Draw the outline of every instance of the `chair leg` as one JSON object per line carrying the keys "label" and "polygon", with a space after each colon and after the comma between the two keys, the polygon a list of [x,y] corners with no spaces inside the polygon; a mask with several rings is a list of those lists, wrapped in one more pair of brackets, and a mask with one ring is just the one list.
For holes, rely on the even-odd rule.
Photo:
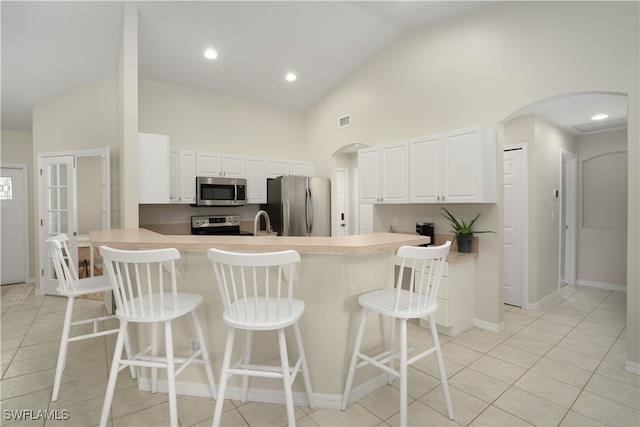
{"label": "chair leg", "polygon": [[448,382],[444,366],[442,354],[434,316],[429,316],[430,330],[433,344],[435,348],[435,353],[439,372],[447,409],[449,419],[454,420],[453,410]]}
{"label": "chair leg", "polygon": [[[252,345],[252,341],[253,331],[249,330],[245,330],[245,354],[242,361],[243,364],[250,364],[251,359]],[[243,376],[243,389],[241,402],[245,403],[248,399],[249,385],[250,376]]]}
{"label": "chair leg", "polygon": [[192,316],[197,334],[202,350],[201,356],[204,364],[205,370],[209,384],[211,388],[212,396],[215,399],[217,395],[214,377],[213,372],[206,345],[205,344],[204,336],[198,314],[195,310],[192,310]]}
{"label": "chair leg", "polygon": [[407,355],[408,351],[407,344],[407,323],[406,319],[400,319],[400,364],[399,368],[400,378],[400,426],[407,426],[407,413],[408,399],[407,382],[408,378],[407,371]]}
{"label": "chair leg", "polygon": [[307,363],[302,342],[301,335],[298,323],[295,323],[293,326],[298,349],[299,354],[301,358],[301,362],[302,372],[309,403],[309,407],[314,410],[315,406],[315,401],[313,396]]}
{"label": "chair leg", "polygon": [[52,396],[52,401],[57,401],[59,393],[62,373],[66,366],[66,359],[68,347],[68,340],[69,338],[75,297],[68,297],[66,310],[61,339],[59,352],[55,375]]}
{"label": "chair leg", "polygon": [[345,388],[343,395],[342,405],[341,409],[344,411],[346,410],[349,402],[349,396],[352,386],[353,378],[355,373],[358,356],[366,322],[368,311],[366,308],[362,308],[361,317],[360,323],[354,344],[354,348],[348,372]]}
{"label": "chair leg", "polygon": [[[396,329],[396,319],[390,315],[389,320],[389,337],[388,350],[390,355],[394,354],[395,337]],[[387,385],[391,385],[395,379],[395,375],[387,374]],[[388,364],[389,368],[394,369],[394,360],[395,359],[391,358]]]}
{"label": "chair leg", "polygon": [[[128,359],[133,359],[134,355],[135,355],[128,330],[126,330],[126,335],[124,343],[125,350]],[[129,366],[130,370],[131,376],[132,379],[136,379],[137,377],[136,367],[132,365]]]}
{"label": "chair leg", "polygon": [[175,368],[173,346],[172,328],[171,321],[164,321],[165,340],[167,371],[168,394],[170,417],[170,422],[172,427],[178,427],[177,404],[175,379],[176,377],[175,372]]}
{"label": "chair leg", "polygon": [[120,364],[121,357],[125,339],[127,335],[127,321],[121,321],[115,348],[108,381],[99,425],[102,427],[106,426],[108,419],[111,406]]}
{"label": "chair leg", "polygon": [[[154,357],[158,355],[158,323],[152,323],[152,332],[151,355]],[[152,366],[151,371],[151,392],[156,394],[157,390],[157,385],[158,369]]]}
{"label": "chair leg", "polygon": [[221,372],[217,398],[214,412],[213,427],[219,427],[223,407],[225,391],[229,375],[230,363],[236,329],[230,327],[228,331],[227,339]]}
{"label": "chair leg", "polygon": [[295,427],[295,418],[293,401],[291,384],[290,369],[286,344],[285,329],[278,329],[278,334],[283,381],[286,406],[288,421],[288,425],[291,427]]}

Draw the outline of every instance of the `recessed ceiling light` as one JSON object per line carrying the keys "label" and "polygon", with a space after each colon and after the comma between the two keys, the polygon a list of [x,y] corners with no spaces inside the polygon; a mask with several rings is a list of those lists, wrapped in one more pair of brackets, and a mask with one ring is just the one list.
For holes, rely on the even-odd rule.
{"label": "recessed ceiling light", "polygon": [[596,121],[603,120],[609,117],[607,114],[597,114],[593,116],[592,115],[591,120]]}
{"label": "recessed ceiling light", "polygon": [[286,80],[290,82],[292,82],[296,80],[297,79],[297,75],[295,73],[289,72],[291,73],[287,73],[287,75],[285,77]]}
{"label": "recessed ceiling light", "polygon": [[211,48],[207,49],[206,49],[204,53],[205,58],[212,60],[217,58],[218,54],[217,51]]}

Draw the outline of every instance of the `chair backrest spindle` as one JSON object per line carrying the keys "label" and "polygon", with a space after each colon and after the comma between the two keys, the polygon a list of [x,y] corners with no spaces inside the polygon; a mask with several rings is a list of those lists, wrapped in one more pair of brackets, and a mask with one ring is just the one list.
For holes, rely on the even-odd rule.
{"label": "chair backrest spindle", "polygon": [[[178,311],[178,294],[176,277],[175,260],[180,258],[179,252],[172,248],[134,251],[114,249],[106,246],[101,246],[100,251],[105,264],[105,269],[110,278],[114,292],[117,309],[122,315],[133,318],[142,319],[157,316],[168,316]],[[170,290],[165,288],[165,277],[169,282]]]}
{"label": "chair backrest spindle", "polygon": [[[447,241],[444,245],[425,247],[409,246],[402,246],[396,254],[402,259],[397,277],[394,309],[396,313],[402,312],[409,315],[426,310],[435,303],[439,289],[447,254],[450,248],[451,242]],[[402,293],[402,287],[406,268],[410,274],[408,293]]]}
{"label": "chair backrest spindle", "polygon": [[[280,321],[292,313],[294,267],[300,260],[300,255],[293,250],[286,251],[263,253],[241,253],[224,251],[213,248],[208,251],[208,256],[212,261],[214,271],[226,315],[237,322],[257,325]],[[289,275],[285,269],[289,265]],[[288,286],[287,290],[282,288]]]}

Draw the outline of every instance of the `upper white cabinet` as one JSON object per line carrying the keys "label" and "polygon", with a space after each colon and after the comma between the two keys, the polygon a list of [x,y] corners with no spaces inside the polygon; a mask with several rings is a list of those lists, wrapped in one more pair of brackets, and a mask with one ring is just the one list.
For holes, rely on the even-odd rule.
{"label": "upper white cabinet", "polygon": [[267,159],[267,178],[276,178],[280,176],[288,176],[290,173],[290,162],[285,160]]}
{"label": "upper white cabinet", "polygon": [[246,157],[247,199],[247,203],[267,203],[267,161],[265,158],[253,157]]}
{"label": "upper white cabinet", "polygon": [[215,153],[197,152],[196,167],[196,175],[204,177],[217,177],[240,178],[245,178],[245,160],[244,156],[220,154],[221,153]]}
{"label": "upper white cabinet", "polygon": [[369,148],[358,150],[359,188],[359,203],[364,204],[389,203],[409,203],[408,154],[408,141],[402,141]]}
{"label": "upper white cabinet", "polygon": [[196,151],[180,150],[179,153],[179,187],[178,202],[186,204],[196,204],[196,185],[195,181],[196,175]]}
{"label": "upper white cabinet", "polygon": [[195,183],[196,171],[196,155],[195,151],[179,150],[170,150],[169,156],[170,158],[170,202],[180,204],[192,204],[196,203]]}
{"label": "upper white cabinet", "polygon": [[291,175],[296,176],[313,176],[313,164],[310,162],[275,159],[267,159],[267,178],[276,178],[280,176],[287,176]]}
{"label": "upper white cabinet", "polygon": [[496,156],[495,131],[483,126],[473,127],[415,139],[409,140],[410,162],[410,181],[411,195],[410,199],[412,203],[496,203]]}
{"label": "upper white cabinet", "polygon": [[138,198],[140,204],[163,204],[170,203],[170,171],[169,148],[169,137],[164,135],[160,135],[144,133],[138,133],[139,166],[138,170],[139,176]]}
{"label": "upper white cabinet", "polygon": [[292,161],[290,165],[290,171],[291,175],[296,176],[306,176],[310,177],[313,176],[313,164],[309,162],[296,161]]}

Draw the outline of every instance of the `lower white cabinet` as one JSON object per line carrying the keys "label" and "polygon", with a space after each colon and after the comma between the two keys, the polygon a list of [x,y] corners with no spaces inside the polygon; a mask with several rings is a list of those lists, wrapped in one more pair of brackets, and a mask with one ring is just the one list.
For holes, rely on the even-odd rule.
{"label": "lower white cabinet", "polygon": [[[446,335],[453,336],[473,326],[474,324],[475,302],[475,258],[471,256],[450,262],[446,261],[437,300],[438,300],[439,308],[435,315],[438,331]],[[428,327],[428,319],[421,319],[420,324]],[[418,275],[423,274],[428,274],[428,272],[416,272],[416,281],[420,279]]]}

